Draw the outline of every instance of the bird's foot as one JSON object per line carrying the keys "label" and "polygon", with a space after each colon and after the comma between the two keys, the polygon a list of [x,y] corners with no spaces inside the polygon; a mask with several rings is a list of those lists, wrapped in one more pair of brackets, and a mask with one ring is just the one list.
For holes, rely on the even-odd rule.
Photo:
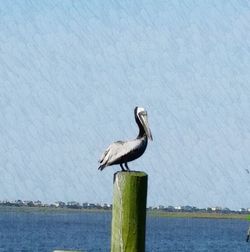
{"label": "bird's foot", "polygon": [[125,163],[125,166],[128,172],[132,171],[130,170],[127,163]]}
{"label": "bird's foot", "polygon": [[126,171],[123,166],[121,162],[120,166],[122,170],[122,171]]}

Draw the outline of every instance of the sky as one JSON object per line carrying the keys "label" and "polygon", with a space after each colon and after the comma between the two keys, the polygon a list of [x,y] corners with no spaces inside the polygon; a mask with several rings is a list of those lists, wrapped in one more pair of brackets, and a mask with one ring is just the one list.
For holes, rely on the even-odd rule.
{"label": "sky", "polygon": [[131,169],[145,171],[149,177],[147,206],[168,205],[191,205],[199,207],[218,206],[231,208],[250,207],[250,116],[250,3],[246,1],[60,1],[28,1],[0,1],[0,191],[0,200],[8,199],[39,200],[44,202],[73,201],[99,203],[112,203],[113,174],[120,170],[119,166],[108,167],[102,172],[98,171],[98,159],[109,144],[115,141],[136,138],[138,131],[133,112],[135,106],[141,106],[147,110],[154,141],[150,142],[143,157],[129,164]]}

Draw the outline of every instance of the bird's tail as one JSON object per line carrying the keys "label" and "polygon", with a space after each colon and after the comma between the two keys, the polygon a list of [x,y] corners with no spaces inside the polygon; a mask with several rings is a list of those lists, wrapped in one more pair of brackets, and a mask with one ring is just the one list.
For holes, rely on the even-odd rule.
{"label": "bird's tail", "polygon": [[105,165],[100,165],[98,169],[98,170],[102,171],[105,167]]}

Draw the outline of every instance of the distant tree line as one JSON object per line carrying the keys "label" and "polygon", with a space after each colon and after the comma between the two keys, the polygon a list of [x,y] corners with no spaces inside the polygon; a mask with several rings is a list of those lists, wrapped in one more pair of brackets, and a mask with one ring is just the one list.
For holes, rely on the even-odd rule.
{"label": "distant tree line", "polygon": [[[0,206],[19,207],[39,207],[58,208],[81,209],[99,209],[108,210],[112,209],[112,204],[106,204],[108,203],[100,204],[90,203],[86,202],[82,204],[76,201],[71,201],[66,203],[62,201],[58,201],[54,203],[49,204],[43,203],[39,200],[33,201],[28,200],[22,201],[24,200],[17,200],[13,201],[3,200],[5,201],[0,201]],[[230,213],[249,214],[250,212],[250,208],[241,208],[238,210],[230,210],[229,208],[215,207],[199,208],[192,206],[166,206],[160,205],[157,207],[148,207],[147,210],[152,211],[178,212],[191,212],[222,213]]]}
{"label": "distant tree line", "polygon": [[79,204],[81,203],[75,201],[71,201],[66,203],[62,201],[58,201],[54,203],[49,204],[43,203],[40,201],[39,200],[35,201],[24,201],[20,200],[10,201],[6,200],[4,201],[0,201],[0,206],[4,206],[21,207],[40,207],[57,208],[61,208],[80,209],[104,209],[108,210],[112,208],[112,205],[110,204],[105,203],[101,205],[102,204],[87,203]]}

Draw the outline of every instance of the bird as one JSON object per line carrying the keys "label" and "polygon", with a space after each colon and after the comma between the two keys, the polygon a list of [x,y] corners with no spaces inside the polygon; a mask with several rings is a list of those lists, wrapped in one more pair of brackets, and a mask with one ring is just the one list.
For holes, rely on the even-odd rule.
{"label": "bird", "polygon": [[105,167],[119,164],[123,172],[124,171],[131,171],[127,163],[132,161],[138,158],[145,152],[149,138],[152,142],[153,139],[151,131],[149,127],[148,120],[147,112],[144,108],[136,106],[134,110],[134,114],[135,120],[138,126],[139,130],[138,136],[135,139],[126,141],[117,141],[108,146],[108,147],[101,156],[99,160],[100,165],[98,169],[102,171]]}

